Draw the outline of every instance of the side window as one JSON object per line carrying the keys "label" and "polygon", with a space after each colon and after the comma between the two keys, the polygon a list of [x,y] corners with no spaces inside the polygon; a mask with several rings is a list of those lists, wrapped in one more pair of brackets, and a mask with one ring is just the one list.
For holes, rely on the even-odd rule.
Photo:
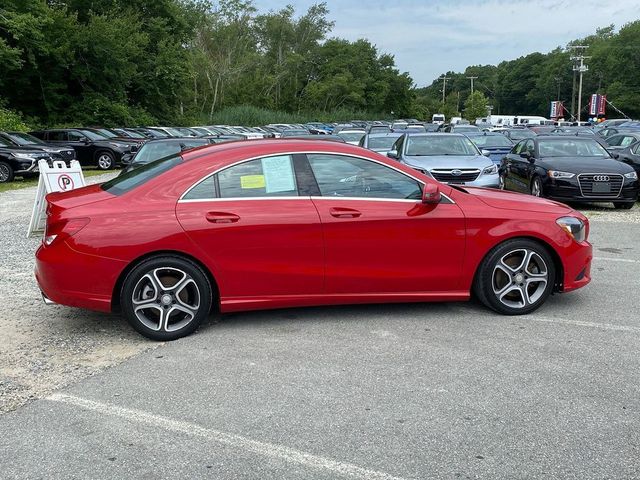
{"label": "side window", "polygon": [[511,153],[518,155],[523,152],[523,148],[526,142],[526,140],[522,140],[514,146]]}
{"label": "side window", "polygon": [[633,146],[632,153],[636,155],[640,155],[640,141],[634,148]]}
{"label": "side window", "polygon": [[210,175],[192,188],[188,192],[182,199],[189,200],[203,200],[212,199],[217,196],[215,186],[215,179],[213,175]]}
{"label": "side window", "polygon": [[48,132],[48,140],[55,141],[66,141],[67,137],[66,132],[62,131],[52,131]]}
{"label": "side window", "polygon": [[636,141],[635,137],[629,136],[626,136],[622,137],[620,142],[619,143],[620,146],[626,147],[635,142]]}
{"label": "side window", "polygon": [[421,195],[421,187],[417,181],[393,169],[373,161],[352,157],[328,154],[308,154],[308,159],[318,184],[322,196],[377,198],[404,199],[419,199]]}
{"label": "side window", "polygon": [[527,140],[524,149],[524,151],[528,152],[533,157],[535,154],[535,148],[533,140]]}
{"label": "side window", "polygon": [[69,141],[80,141],[84,140],[85,136],[77,132],[73,131],[69,131],[67,135]]}
{"label": "side window", "polygon": [[218,184],[220,198],[266,197],[289,196],[298,196],[298,192],[292,158],[289,154],[262,158],[238,164],[221,171],[216,175]]}

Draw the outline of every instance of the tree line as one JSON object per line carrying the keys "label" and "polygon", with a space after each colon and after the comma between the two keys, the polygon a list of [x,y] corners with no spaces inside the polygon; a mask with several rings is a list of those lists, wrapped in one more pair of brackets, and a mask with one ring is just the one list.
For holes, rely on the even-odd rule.
{"label": "tree line", "polygon": [[[326,3],[317,3],[304,12],[296,12],[292,6],[260,13],[250,0],[106,0],[4,0],[0,8],[0,121],[45,126],[91,124],[111,125],[212,123],[218,118],[232,118],[238,106],[255,107],[260,119],[270,117],[264,112],[281,112],[291,118],[328,118],[340,111],[346,121],[349,115],[371,118],[412,117],[428,120],[433,113],[444,112],[448,117],[462,115],[472,120],[484,114],[489,103],[495,112],[548,115],[549,101],[559,99],[570,103],[573,75],[570,49],[558,48],[547,54],[535,53],[497,65],[469,66],[463,73],[447,72],[447,97],[442,101],[442,82],[437,80],[427,87],[417,88],[409,74],[398,70],[393,57],[365,39],[350,41],[331,36],[332,25]],[[640,22],[632,22],[616,32],[613,26],[600,29],[593,35],[571,43],[588,46],[590,70],[584,80],[585,100],[589,93],[601,92],[630,116],[640,117]],[[472,96],[468,76],[477,76]]]}

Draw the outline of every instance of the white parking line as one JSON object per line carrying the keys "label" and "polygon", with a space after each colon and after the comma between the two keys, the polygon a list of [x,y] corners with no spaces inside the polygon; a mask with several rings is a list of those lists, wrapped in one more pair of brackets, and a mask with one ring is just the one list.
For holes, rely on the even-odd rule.
{"label": "white parking line", "polygon": [[593,260],[600,261],[611,261],[615,262],[634,263],[640,263],[640,260],[628,259],[621,258],[601,257],[594,257]]}
{"label": "white parking line", "polygon": [[629,326],[604,323],[590,322],[558,318],[548,318],[535,316],[535,313],[522,318],[527,321],[562,324],[585,327],[595,328],[605,330],[620,331],[640,333],[640,327]]}
{"label": "white parking line", "polygon": [[140,423],[170,431],[203,438],[209,441],[226,445],[261,455],[278,459],[316,469],[326,470],[339,475],[366,479],[387,480],[404,480],[383,472],[376,471],[318,456],[284,446],[255,440],[245,437],[199,426],[195,424],[171,419],[135,409],[130,409],[60,393],[56,393],[46,398],[46,400],[73,405],[88,410],[103,414],[107,414],[118,417],[128,421]]}

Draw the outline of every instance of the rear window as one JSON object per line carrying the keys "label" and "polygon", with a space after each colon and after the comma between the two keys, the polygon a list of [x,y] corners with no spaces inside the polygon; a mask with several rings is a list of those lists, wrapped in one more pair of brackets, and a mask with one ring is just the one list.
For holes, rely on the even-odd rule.
{"label": "rear window", "polygon": [[175,155],[166,157],[150,163],[125,173],[101,185],[103,190],[116,195],[121,195],[134,189],[163,173],[170,170],[182,162],[180,155]]}

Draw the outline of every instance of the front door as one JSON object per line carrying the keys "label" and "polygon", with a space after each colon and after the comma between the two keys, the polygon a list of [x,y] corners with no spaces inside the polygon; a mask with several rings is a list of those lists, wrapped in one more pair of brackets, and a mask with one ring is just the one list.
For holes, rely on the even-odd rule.
{"label": "front door", "polygon": [[464,256],[465,234],[464,216],[458,206],[448,200],[436,205],[426,205],[421,202],[421,183],[404,173],[372,160],[335,154],[308,154],[308,160],[322,195],[312,197],[321,218],[325,242],[326,268],[326,294],[357,294],[446,292],[460,290],[459,280]]}

